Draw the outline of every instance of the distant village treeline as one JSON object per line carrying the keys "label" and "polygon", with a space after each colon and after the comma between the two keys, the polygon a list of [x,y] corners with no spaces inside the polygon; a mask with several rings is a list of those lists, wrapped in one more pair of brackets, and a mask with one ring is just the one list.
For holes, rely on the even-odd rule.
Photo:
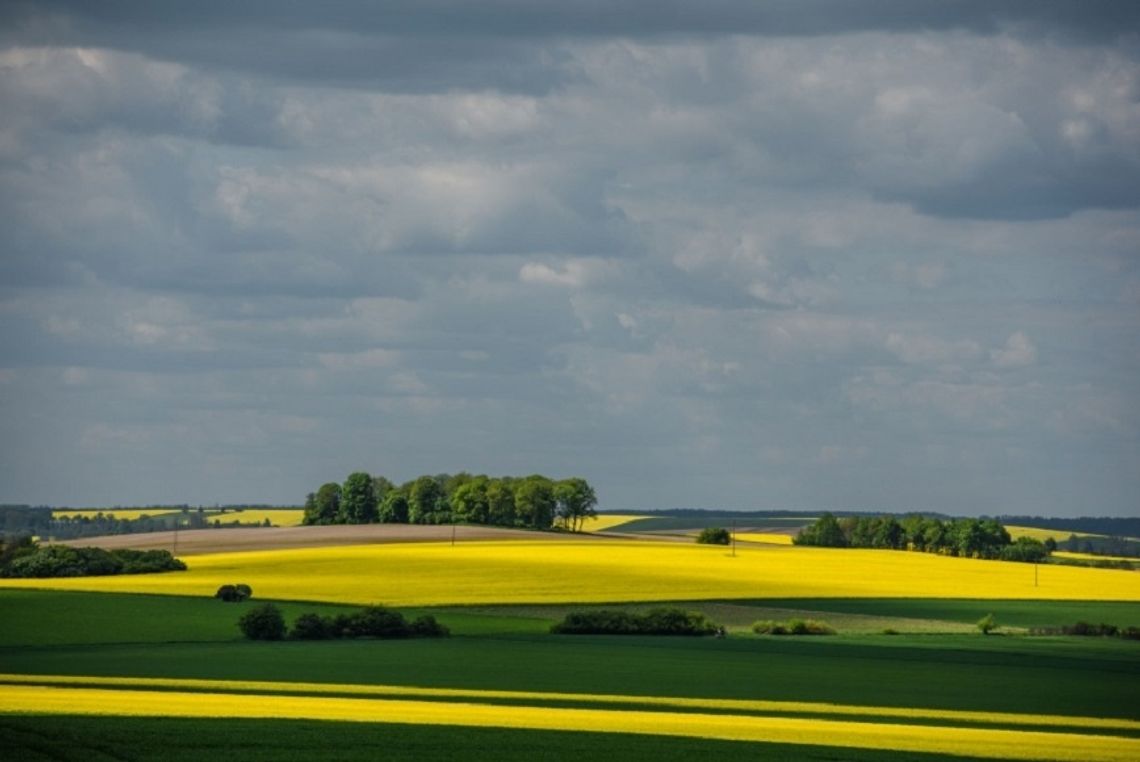
{"label": "distant village treeline", "polygon": [[573,531],[580,530],[585,519],[595,516],[597,500],[594,490],[586,480],[578,477],[556,480],[538,474],[522,477],[491,477],[466,473],[425,475],[397,486],[386,478],[360,471],[350,474],[343,484],[328,482],[306,497],[304,523],[309,525],[385,523],[445,524],[454,522],[537,529],[561,528]]}

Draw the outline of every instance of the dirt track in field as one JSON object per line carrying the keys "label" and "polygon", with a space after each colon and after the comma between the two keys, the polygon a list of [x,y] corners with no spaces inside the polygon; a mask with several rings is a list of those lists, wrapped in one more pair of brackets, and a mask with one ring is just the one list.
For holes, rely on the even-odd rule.
{"label": "dirt track in field", "polygon": [[[417,525],[378,524],[374,525],[355,525],[249,528],[219,528],[102,536],[65,541],[58,544],[82,547],[153,549],[169,550],[180,556],[208,553],[382,543],[451,541],[453,529],[450,525],[435,526]],[[459,525],[453,528],[456,542],[479,540],[524,540],[533,541],[602,538],[598,535],[531,531],[493,527]]]}

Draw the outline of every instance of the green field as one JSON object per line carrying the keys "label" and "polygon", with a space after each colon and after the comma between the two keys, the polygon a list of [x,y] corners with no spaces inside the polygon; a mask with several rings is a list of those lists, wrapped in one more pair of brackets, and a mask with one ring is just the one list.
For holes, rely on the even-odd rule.
{"label": "green field", "polygon": [[[681,760],[732,754],[760,760],[843,760],[963,759],[926,753],[924,740],[948,733],[1009,733],[1037,744],[1034,758],[1048,757],[1052,739],[1075,738],[1062,756],[1077,760],[1090,742],[1124,760],[1140,740],[1140,643],[1121,639],[1025,636],[1023,628],[1070,624],[1078,620],[1128,625],[1140,622],[1140,603],[901,599],[776,599],[682,602],[731,627],[728,639],[550,635],[549,628],[569,611],[598,606],[550,605],[494,605],[403,609],[408,617],[430,612],[454,634],[443,640],[255,642],[241,638],[236,622],[257,600],[231,605],[211,598],[33,590],[0,590],[0,747],[22,760],[200,759],[214,754],[231,760],[374,759],[431,760],[466,758],[574,760],[607,756],[624,760]],[[211,715],[229,699],[246,708],[281,699],[305,701],[289,720],[219,713],[217,717],[93,716],[68,704],[45,715],[20,703],[30,690],[49,696],[147,696],[148,707],[205,705]],[[731,740],[693,730],[670,736],[676,722],[719,722],[806,722],[809,731],[778,737],[779,743]],[[886,740],[867,749],[814,745],[818,723],[837,729],[846,721],[877,737],[898,727],[921,736],[904,752]],[[802,638],[752,635],[750,621],[792,615],[825,619],[841,630],[837,636]],[[356,716],[313,715],[340,700],[378,712],[453,712],[440,720],[357,720]],[[303,612],[332,614],[356,607],[278,601],[288,621]],[[507,726],[463,727],[467,705],[497,714]],[[990,611],[1006,629],[1001,636],[982,636],[972,624]],[[1082,717],[1115,724],[1093,730],[1063,726]],[[639,714],[652,723],[638,735],[622,723]],[[511,717],[537,712],[541,724],[512,727]],[[103,678],[143,682],[98,693]],[[1025,725],[1041,714],[1057,718],[1058,727]],[[677,702],[702,701],[701,708],[678,709]],[[556,714],[581,725],[549,724]],[[380,691],[374,699],[356,698],[360,690]],[[223,680],[218,686],[176,681]],[[639,611],[651,604],[620,604]],[[772,709],[748,708],[769,701]]]}
{"label": "green field", "polygon": [[382,759],[397,762],[450,762],[458,757],[503,762],[573,762],[605,758],[635,762],[688,762],[699,759],[747,759],[761,762],[795,760],[816,761],[885,762],[962,760],[948,755],[864,751],[821,746],[749,743],[643,735],[582,732],[532,731],[436,726],[428,729],[414,725],[265,720],[201,720],[156,718],[0,716],[0,740],[19,752],[21,762],[117,762],[121,760],[161,759],[165,762],[199,762],[205,758],[276,760],[283,762],[311,762],[315,760],[366,762]]}
{"label": "green field", "polygon": [[[814,638],[732,637],[724,640],[609,636],[554,636],[545,634],[550,621],[527,610],[523,617],[451,609],[433,611],[455,634],[446,640],[301,642],[260,643],[242,640],[234,623],[246,605],[174,597],[23,591],[0,594],[0,673],[307,681],[603,694],[815,701],[869,705],[1140,718],[1136,686],[1140,684],[1140,643],[1120,640],[1049,637],[984,637],[979,634],[857,635]],[[283,603],[291,614],[309,610],[335,611],[339,608]],[[1035,614],[1050,622],[1049,603],[1033,603]],[[63,626],[70,616],[85,623],[81,628]],[[907,611],[907,603],[896,602],[892,613]],[[1071,604],[1056,604],[1067,618]]]}

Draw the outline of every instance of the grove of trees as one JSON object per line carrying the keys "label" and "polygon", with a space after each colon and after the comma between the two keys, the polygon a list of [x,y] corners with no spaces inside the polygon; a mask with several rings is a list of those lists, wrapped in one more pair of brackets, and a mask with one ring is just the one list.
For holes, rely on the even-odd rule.
{"label": "grove of trees", "polygon": [[328,482],[306,497],[303,523],[307,525],[389,523],[433,524],[466,523],[535,529],[559,528],[570,531],[580,531],[585,520],[594,516],[597,499],[593,488],[579,476],[556,481],[541,475],[521,477],[491,477],[466,473],[421,476],[398,486],[384,477],[357,471],[349,475],[343,484]]}
{"label": "grove of trees", "polygon": [[1005,528],[995,519],[964,518],[944,520],[918,514],[910,514],[899,519],[889,515],[836,517],[826,512],[816,521],[802,530],[792,541],[798,545],[863,548],[878,548],[919,551],[966,557],[1038,562],[1048,557],[1051,549],[1038,540],[1023,536],[1014,542]]}

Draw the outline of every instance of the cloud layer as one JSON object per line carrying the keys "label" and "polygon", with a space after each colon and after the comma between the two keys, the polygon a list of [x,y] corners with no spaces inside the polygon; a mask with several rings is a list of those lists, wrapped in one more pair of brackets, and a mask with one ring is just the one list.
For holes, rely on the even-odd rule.
{"label": "cloud layer", "polygon": [[587,476],[605,507],[837,508],[1136,515],[1140,472],[1140,214],[1140,41],[1135,3],[1082,4],[1080,13],[1041,3],[943,3],[920,14],[887,0],[853,7],[846,3],[668,5],[469,3],[201,5],[159,12],[146,3],[7,3],[0,14],[0,426],[5,435],[0,499],[92,505],[147,502],[298,502],[318,484],[362,468],[399,480],[438,470]]}

